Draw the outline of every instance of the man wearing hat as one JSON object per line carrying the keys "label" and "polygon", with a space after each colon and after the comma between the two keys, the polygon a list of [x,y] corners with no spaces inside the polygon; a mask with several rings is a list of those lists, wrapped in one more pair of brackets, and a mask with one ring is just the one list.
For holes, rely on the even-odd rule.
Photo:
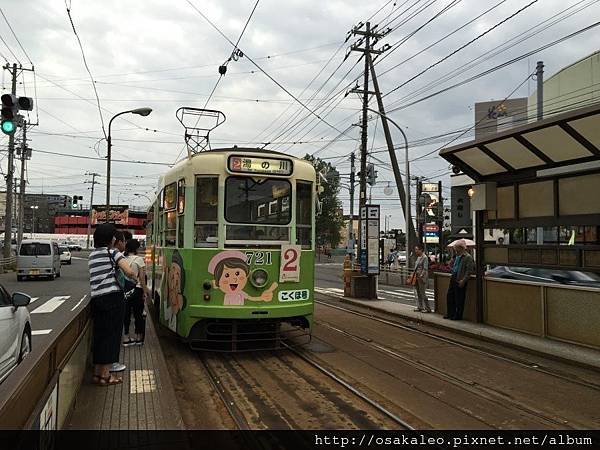
{"label": "man wearing hat", "polygon": [[475,265],[472,256],[466,250],[466,242],[463,240],[458,240],[453,246],[456,254],[452,268],[452,272],[447,295],[447,315],[443,318],[454,320],[462,320],[467,284],[470,278],[475,272]]}

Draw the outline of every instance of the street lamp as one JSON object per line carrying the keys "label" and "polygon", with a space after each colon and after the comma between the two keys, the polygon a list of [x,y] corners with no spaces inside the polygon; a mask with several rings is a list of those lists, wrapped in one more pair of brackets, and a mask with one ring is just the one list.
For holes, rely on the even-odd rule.
{"label": "street lamp", "polygon": [[144,116],[148,116],[152,112],[152,108],[144,107],[131,110],[124,111],[117,114],[112,117],[109,122],[108,131],[107,142],[108,146],[107,157],[107,180],[106,203],[106,219],[108,223],[108,217],[110,206],[110,187],[111,165],[111,150],[112,146],[111,137],[111,125],[113,120],[117,117],[124,114],[130,113],[139,115]]}
{"label": "street lamp", "polygon": [[406,135],[400,126],[386,115],[381,113],[378,111],[371,108],[366,109],[385,119],[394,125],[401,133],[405,142],[405,214],[405,225],[406,231],[405,235],[406,257],[406,264],[407,270],[409,266],[410,242],[410,234],[409,232],[411,219],[410,216],[410,174],[408,152],[408,143]]}
{"label": "street lamp", "polygon": [[32,230],[31,237],[33,240],[33,238],[35,231],[35,211],[40,208],[39,207],[38,205],[31,205],[30,207],[32,210]]}

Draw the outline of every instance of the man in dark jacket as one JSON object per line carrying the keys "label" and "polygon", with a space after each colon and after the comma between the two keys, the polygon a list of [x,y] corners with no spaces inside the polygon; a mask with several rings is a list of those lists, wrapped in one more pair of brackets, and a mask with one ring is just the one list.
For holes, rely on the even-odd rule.
{"label": "man in dark jacket", "polygon": [[471,275],[475,274],[475,264],[473,258],[466,250],[466,244],[464,240],[460,240],[455,243],[454,248],[456,254],[452,268],[452,272],[447,295],[447,315],[443,318],[454,320],[462,320],[463,315],[465,298],[467,285]]}

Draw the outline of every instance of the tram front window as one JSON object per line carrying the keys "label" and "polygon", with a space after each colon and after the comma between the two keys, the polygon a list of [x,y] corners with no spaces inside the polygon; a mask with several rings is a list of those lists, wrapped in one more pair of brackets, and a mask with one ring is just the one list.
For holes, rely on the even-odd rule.
{"label": "tram front window", "polygon": [[226,190],[225,215],[228,223],[267,225],[288,225],[291,219],[291,212],[289,207],[291,200],[291,185],[289,181],[278,179],[260,179],[248,177],[229,177],[226,181]]}

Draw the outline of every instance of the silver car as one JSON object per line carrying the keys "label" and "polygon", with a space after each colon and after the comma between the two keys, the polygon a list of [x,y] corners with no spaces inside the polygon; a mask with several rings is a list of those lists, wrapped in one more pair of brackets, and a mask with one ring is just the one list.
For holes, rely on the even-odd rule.
{"label": "silver car", "polygon": [[0,382],[6,378],[12,369],[24,359],[31,351],[31,328],[30,315],[27,306],[31,299],[28,295],[21,293],[15,293],[10,295],[3,286],[0,286]]}
{"label": "silver car", "polygon": [[40,240],[22,240],[17,257],[17,280],[21,281],[26,277],[46,277],[52,279],[60,277],[61,273],[60,251],[58,245],[55,241],[39,239]]}

